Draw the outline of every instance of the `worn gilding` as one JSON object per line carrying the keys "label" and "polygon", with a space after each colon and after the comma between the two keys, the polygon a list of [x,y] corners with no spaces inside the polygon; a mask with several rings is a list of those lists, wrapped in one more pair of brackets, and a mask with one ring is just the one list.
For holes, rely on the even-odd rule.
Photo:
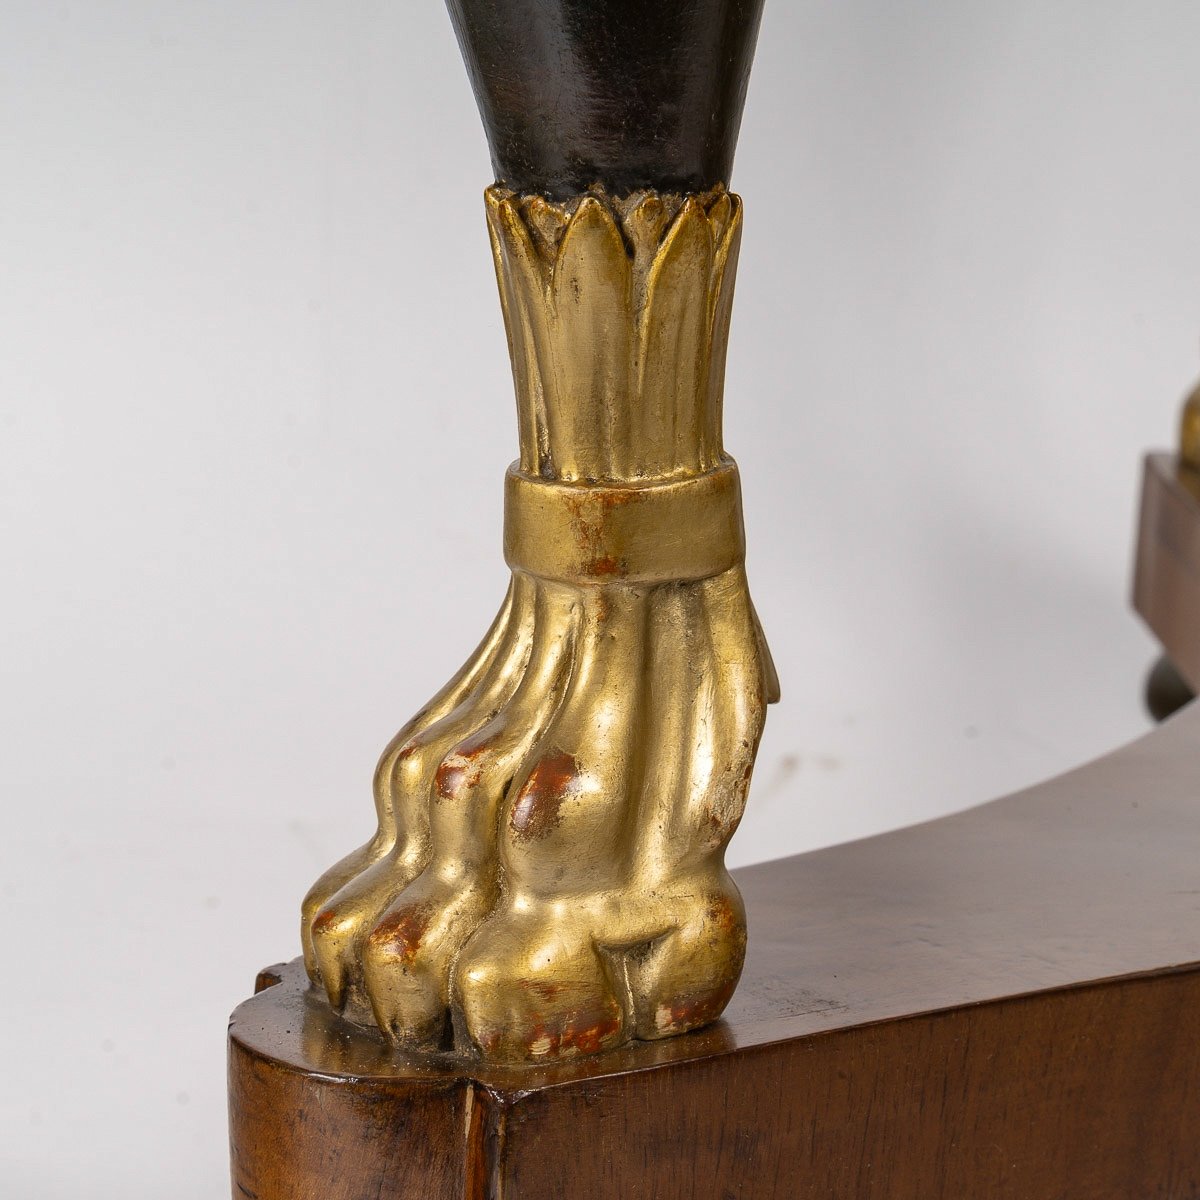
{"label": "worn gilding", "polygon": [[717,1018],[736,987],[745,951],[745,911],[722,858],[744,808],[765,709],[778,687],[747,588],[738,475],[720,437],[724,363],[741,220],[740,200],[720,188],[698,196],[639,194],[616,199],[599,190],[560,204],[495,188],[487,192],[487,213],[516,386],[520,455],[506,483],[505,553],[513,578],[495,625],[458,675],[391,741],[375,774],[377,834],[318,880],[302,906],[307,969],[336,1005],[408,1048],[479,1053],[503,1062],[543,1061],[686,1031]]}
{"label": "worn gilding", "polygon": [[1200,471],[1200,385],[1186,399],[1181,421],[1181,458],[1184,464],[1194,470]]}

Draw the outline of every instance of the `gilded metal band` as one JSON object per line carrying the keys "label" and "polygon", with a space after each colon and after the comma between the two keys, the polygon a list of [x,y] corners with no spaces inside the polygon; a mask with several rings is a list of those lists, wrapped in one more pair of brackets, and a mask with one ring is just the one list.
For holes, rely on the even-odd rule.
{"label": "gilded metal band", "polygon": [[523,472],[515,463],[507,473],[505,495],[504,552],[508,566],[544,579],[577,584],[585,582],[659,583],[703,580],[720,574],[744,562],[745,546],[737,466],[728,462],[702,474],[675,480],[620,485],[567,483],[547,480]]}

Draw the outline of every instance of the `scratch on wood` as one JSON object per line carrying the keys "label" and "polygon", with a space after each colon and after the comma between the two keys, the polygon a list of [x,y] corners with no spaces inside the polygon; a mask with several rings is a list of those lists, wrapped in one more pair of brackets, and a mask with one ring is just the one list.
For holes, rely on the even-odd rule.
{"label": "scratch on wood", "polygon": [[477,1083],[472,1083],[468,1086],[464,1117],[466,1149],[464,1179],[464,1200],[504,1200],[504,1154],[505,1130],[508,1105],[491,1090]]}

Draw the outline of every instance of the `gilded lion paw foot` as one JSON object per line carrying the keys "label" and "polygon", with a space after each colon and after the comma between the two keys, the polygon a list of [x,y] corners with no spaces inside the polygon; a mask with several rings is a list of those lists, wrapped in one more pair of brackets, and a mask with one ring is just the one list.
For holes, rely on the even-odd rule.
{"label": "gilded lion paw foot", "polygon": [[741,815],[765,705],[766,677],[743,574],[737,567],[711,579],[663,586],[569,586],[517,574],[504,614],[464,678],[388,748],[376,780],[381,833],[317,882],[303,911],[310,972],[334,1005],[356,1019],[373,1021],[395,1044],[411,1050],[459,1049],[506,1061],[544,1061],[683,1031],[716,1019],[732,992],[744,956],[745,930],[740,899],[721,863],[723,850]]}
{"label": "gilded lion paw foot", "polygon": [[687,196],[647,191],[616,199],[599,188],[561,204],[496,187],[487,192],[487,212],[516,385],[521,454],[506,478],[504,548],[514,578],[502,613],[466,668],[392,741],[375,776],[378,833],[320,879],[304,902],[302,935],[309,974],[337,1007],[408,1049],[448,1049],[514,1062],[543,1061],[686,1031],[717,1018],[733,991],[745,951],[745,914],[723,863],[724,850],[742,814],[766,707],[778,686],[747,589],[739,480],[721,438],[725,350],[741,224],[741,202],[721,187]]}

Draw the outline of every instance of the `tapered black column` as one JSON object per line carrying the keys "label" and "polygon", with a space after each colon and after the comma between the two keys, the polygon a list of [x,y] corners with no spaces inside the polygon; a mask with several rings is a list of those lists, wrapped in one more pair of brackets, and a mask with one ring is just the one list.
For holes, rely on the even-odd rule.
{"label": "tapered black column", "polygon": [[651,186],[661,191],[699,192],[729,180],[763,0],[447,0],[490,143],[495,176],[515,190],[565,198],[599,182],[616,195]]}

